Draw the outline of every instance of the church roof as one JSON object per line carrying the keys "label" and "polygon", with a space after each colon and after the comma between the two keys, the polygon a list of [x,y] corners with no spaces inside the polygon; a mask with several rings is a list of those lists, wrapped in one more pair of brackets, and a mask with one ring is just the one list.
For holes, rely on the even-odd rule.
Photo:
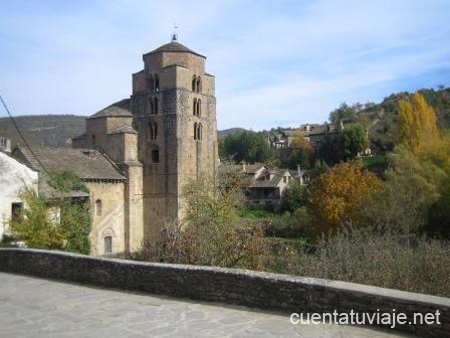
{"label": "church roof", "polygon": [[177,42],[173,41],[171,42],[166,44],[148,53],[149,54],[160,52],[185,52],[194,54],[204,58],[206,58],[206,57],[188,48],[182,44],[181,44]]}
{"label": "church roof", "polygon": [[[39,159],[43,166],[50,172],[59,172],[70,171],[76,174],[80,179],[87,180],[124,180],[126,179],[108,159],[97,150],[89,149],[57,148],[49,148],[33,147],[33,152]],[[34,170],[39,171],[43,170],[42,166],[28,148],[24,147],[18,147],[13,152],[12,156]]]}
{"label": "church roof", "polygon": [[133,127],[129,126],[121,126],[111,131],[109,134],[129,133],[133,134],[137,134],[137,132]]}
{"label": "church roof", "polygon": [[91,119],[105,117],[131,117],[133,116],[131,112],[130,111],[123,108],[112,105],[103,109],[91,116],[86,119]]}

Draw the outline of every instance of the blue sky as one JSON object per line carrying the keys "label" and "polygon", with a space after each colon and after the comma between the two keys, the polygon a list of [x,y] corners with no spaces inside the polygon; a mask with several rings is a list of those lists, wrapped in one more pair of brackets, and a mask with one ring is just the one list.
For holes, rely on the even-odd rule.
{"label": "blue sky", "polygon": [[[357,102],[380,101],[391,93],[450,84],[450,0],[394,0],[356,1],[350,0],[286,1],[282,0],[264,1],[215,0],[203,1],[174,0],[156,1],[143,0],[73,1],[14,1],[0,0],[0,91],[14,115],[41,114],[67,114],[90,115],[106,106],[131,94],[131,74],[142,69],[142,55],[170,41],[173,23],[177,22],[180,42],[207,57],[207,71],[216,76],[217,116],[219,129],[241,127],[259,130],[279,126],[297,126],[303,123],[324,122],[331,111],[344,101],[350,104]],[[0,116],[7,116],[1,109]]]}

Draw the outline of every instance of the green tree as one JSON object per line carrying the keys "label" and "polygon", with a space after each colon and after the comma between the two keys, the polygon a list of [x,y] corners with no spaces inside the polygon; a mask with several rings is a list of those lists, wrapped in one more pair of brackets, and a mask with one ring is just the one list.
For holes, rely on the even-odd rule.
{"label": "green tree", "polygon": [[185,201],[185,215],[183,223],[167,223],[158,242],[146,244],[136,258],[146,260],[201,265],[210,265],[226,267],[246,268],[260,270],[267,265],[267,254],[271,249],[269,240],[265,238],[262,225],[252,220],[243,220],[238,216],[237,209],[242,203],[242,198],[240,181],[230,180],[223,178],[219,180],[203,177],[197,180],[191,180],[184,188],[183,197]]}
{"label": "green tree", "polygon": [[345,160],[353,159],[360,153],[364,152],[368,148],[369,144],[366,131],[363,125],[357,123],[353,124],[345,125],[345,129],[340,132],[340,143],[341,158]]}
{"label": "green tree", "polygon": [[33,189],[26,189],[21,192],[21,197],[27,205],[23,219],[13,219],[10,223],[10,227],[13,237],[24,241],[28,247],[44,249],[54,249],[89,254],[90,250],[89,234],[91,230],[91,222],[88,199],[80,200],[74,200],[64,197],[64,193],[75,190],[88,192],[88,190],[75,174],[69,172],[59,173],[51,173],[52,179],[47,183],[56,190],[51,198],[47,199],[37,194]]}
{"label": "green tree", "polygon": [[221,141],[219,147],[221,158],[228,158],[232,157],[236,163],[243,161],[252,163],[257,162],[265,162],[269,160],[273,157],[273,152],[270,148],[266,139],[262,134],[251,131],[244,131],[230,135]]}
{"label": "green tree", "polygon": [[306,204],[307,196],[306,188],[299,183],[301,182],[296,181],[284,190],[281,200],[280,207],[280,212],[288,211],[292,212],[305,205]]}
{"label": "green tree", "polygon": [[341,155],[340,136],[336,133],[331,134],[326,134],[319,148],[318,152],[320,160],[324,162],[328,165],[333,165],[338,163],[341,159]]}
{"label": "green tree", "polygon": [[352,122],[356,122],[357,117],[356,114],[357,112],[354,106],[349,106],[346,102],[342,102],[344,103],[341,103],[340,107],[336,109],[331,112],[329,118],[330,122],[334,124],[338,124],[341,122],[345,122],[347,123]]}

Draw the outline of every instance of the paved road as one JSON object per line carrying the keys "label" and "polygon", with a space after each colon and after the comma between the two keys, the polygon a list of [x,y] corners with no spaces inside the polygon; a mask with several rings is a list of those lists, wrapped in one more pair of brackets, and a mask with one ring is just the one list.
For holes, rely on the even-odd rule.
{"label": "paved road", "polygon": [[102,338],[125,337],[266,337],[314,337],[335,338],[404,337],[406,336],[367,328],[353,326],[323,325],[292,325],[289,320],[289,316],[258,311],[252,311],[246,308],[184,301],[163,297],[90,287],[10,274],[0,273],[0,338],[47,337],[98,337]]}

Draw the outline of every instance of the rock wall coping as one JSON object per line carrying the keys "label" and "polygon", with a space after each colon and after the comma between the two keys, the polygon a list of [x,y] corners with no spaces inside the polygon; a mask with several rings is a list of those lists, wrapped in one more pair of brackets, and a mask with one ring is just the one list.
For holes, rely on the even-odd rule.
{"label": "rock wall coping", "polygon": [[412,324],[396,325],[395,330],[412,333],[420,336],[450,338],[450,298],[432,296],[345,282],[225,268],[170,264],[142,262],[106,258],[102,258],[64,252],[13,248],[0,248],[0,271],[68,281],[98,286],[151,293],[189,299],[242,305],[256,308],[293,313],[330,313],[336,310],[340,313],[348,313],[352,310],[359,313],[393,312],[405,314],[412,319],[415,313],[440,313],[440,324]]}

